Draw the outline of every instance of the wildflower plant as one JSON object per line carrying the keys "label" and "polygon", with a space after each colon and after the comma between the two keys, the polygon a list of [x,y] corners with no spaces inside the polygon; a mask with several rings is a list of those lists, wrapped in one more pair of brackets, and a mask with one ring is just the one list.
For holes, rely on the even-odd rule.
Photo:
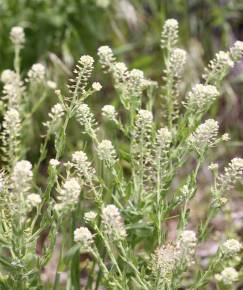
{"label": "wildflower plant", "polygon": [[[60,91],[49,78],[45,66],[41,64],[34,64],[23,81],[20,72],[20,52],[25,42],[24,29],[12,28],[11,39],[15,47],[14,71],[9,70],[2,72],[4,111],[1,138],[3,156],[3,166],[0,176],[1,203],[0,208],[0,271],[0,289],[48,289],[41,274],[57,250],[59,255],[52,289],[61,289],[61,272],[66,272],[66,289],[131,289],[157,290],[180,289],[209,289],[210,283],[216,283],[219,289],[236,289],[241,277],[239,262],[242,246],[235,236],[226,234],[220,238],[217,251],[203,262],[198,253],[198,248],[211,234],[210,224],[227,203],[229,191],[241,180],[243,168],[243,158],[235,157],[221,174],[217,164],[210,165],[214,180],[210,190],[209,205],[203,218],[198,225],[191,222],[190,205],[198,191],[198,178],[202,167],[208,157],[208,152],[229,139],[228,134],[220,135],[220,123],[213,119],[206,119],[205,115],[219,95],[223,79],[243,53],[242,43],[238,42],[227,52],[219,52],[206,69],[200,83],[193,85],[184,96],[180,89],[188,54],[179,47],[179,23],[174,19],[169,19],[164,24],[161,37],[161,47],[164,54],[163,79],[158,83],[146,78],[141,70],[129,69],[127,65],[118,61],[109,46],[98,47],[98,58],[102,68],[111,78],[118,98],[117,107],[107,103],[101,110],[101,121],[86,100],[103,90],[101,84],[91,78],[95,65],[94,58],[88,55],[81,56],[67,85],[67,90]],[[24,147],[24,134],[33,114],[24,96],[34,95],[41,86],[44,93],[41,102],[46,98],[45,92],[54,89],[58,101],[51,109],[43,125],[46,131],[43,137],[38,160],[31,164],[26,158],[29,149]],[[70,122],[77,122],[81,142],[71,146],[68,139]],[[165,112],[162,118],[160,112],[164,107],[157,108],[151,100],[151,96],[163,101]],[[80,254],[86,261],[86,278],[81,280]],[[176,222],[174,237],[170,238],[170,229],[167,222],[172,219]],[[179,171],[189,164],[191,170],[179,177]],[[51,140],[55,146],[48,155],[48,144]],[[119,138],[111,137],[109,130],[114,130]],[[39,108],[39,101],[33,110]],[[58,248],[58,238],[61,244]]]}

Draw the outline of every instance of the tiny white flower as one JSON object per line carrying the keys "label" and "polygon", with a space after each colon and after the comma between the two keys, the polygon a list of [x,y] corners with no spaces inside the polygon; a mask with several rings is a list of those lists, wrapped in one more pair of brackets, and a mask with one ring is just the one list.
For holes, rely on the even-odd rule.
{"label": "tiny white flower", "polygon": [[13,26],[15,27],[12,27],[10,34],[10,38],[12,42],[16,45],[21,45],[25,43],[25,36],[24,29],[22,27],[18,26]]}
{"label": "tiny white flower", "polygon": [[96,91],[100,91],[102,89],[102,85],[98,82],[94,82],[92,85],[93,90]]}
{"label": "tiny white flower", "polygon": [[55,167],[59,165],[60,163],[61,162],[56,159],[51,159],[50,161],[50,165],[53,167]]}

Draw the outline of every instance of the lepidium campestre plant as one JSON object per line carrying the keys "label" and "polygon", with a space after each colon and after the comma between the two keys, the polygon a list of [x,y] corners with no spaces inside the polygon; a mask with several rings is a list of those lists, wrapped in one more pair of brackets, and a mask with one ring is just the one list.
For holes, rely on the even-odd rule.
{"label": "lepidium campestre plant", "polygon": [[[105,104],[98,115],[87,99],[96,94],[102,94],[102,85],[92,77],[96,59],[89,55],[81,56],[65,89],[60,89],[50,80],[47,67],[41,63],[34,64],[24,77],[20,72],[20,52],[25,42],[24,30],[20,28],[13,28],[11,39],[15,47],[14,70],[7,70],[2,73],[3,91],[3,120],[1,136],[1,144],[4,155],[0,181],[1,198],[0,217],[0,288],[18,290],[33,289],[53,289],[84,290],[103,289],[119,290],[142,289],[146,290],[205,289],[236,289],[242,286],[241,254],[242,244],[236,232],[227,229],[219,235],[214,235],[217,245],[214,253],[207,252],[205,259],[200,254],[200,249],[214,233],[210,223],[229,205],[229,200],[234,194],[233,188],[242,181],[243,158],[234,157],[222,171],[216,163],[211,164],[208,169],[213,179],[210,189],[202,187],[198,180],[204,164],[208,163],[209,154],[229,139],[229,134],[221,133],[222,123],[205,115],[220,95],[223,80],[235,63],[240,60],[243,53],[242,43],[238,41],[226,52],[218,52],[208,66],[199,82],[191,84],[187,92],[182,93],[181,86],[188,55],[179,45],[179,25],[176,19],[168,19],[163,25],[161,37],[162,59],[162,79],[158,83],[149,79],[139,70],[119,61],[109,46],[98,47],[97,57],[101,67],[111,80],[117,102],[112,104]],[[30,121],[51,92],[56,100],[42,125],[44,132],[38,158],[32,162],[26,161],[32,148],[26,148],[23,140]],[[194,220],[191,211],[193,201],[200,192],[208,196],[208,203],[200,220]],[[55,267],[53,280],[45,277],[49,260],[55,256]],[[78,139],[73,145],[70,141],[70,126],[75,122],[79,131]],[[31,106],[41,88],[43,94],[35,107]],[[171,231],[170,220],[176,229]]]}

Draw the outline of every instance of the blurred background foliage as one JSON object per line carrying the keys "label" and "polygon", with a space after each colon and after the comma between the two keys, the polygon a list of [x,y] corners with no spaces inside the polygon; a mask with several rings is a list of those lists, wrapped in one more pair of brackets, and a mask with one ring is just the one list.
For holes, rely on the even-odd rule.
{"label": "blurred background foliage", "polygon": [[[106,44],[112,47],[119,59],[126,62],[129,66],[144,70],[146,76],[155,80],[161,80],[163,65],[162,55],[159,44],[162,24],[166,18],[176,18],[180,24],[181,45],[189,52],[188,67],[185,76],[185,84],[198,81],[204,65],[209,61],[218,50],[227,49],[236,39],[243,40],[243,0],[116,0],[104,1],[100,0],[0,0],[0,72],[4,69],[12,67],[13,53],[13,48],[9,39],[9,32],[12,26],[19,25],[24,27],[27,40],[22,55],[22,68],[24,75],[34,62],[43,62],[49,69],[49,77],[58,83],[61,89],[70,73],[75,62],[82,54],[89,54],[96,58],[97,48],[101,45]],[[222,97],[209,113],[213,117],[217,115],[220,122],[226,127],[221,130],[230,130],[233,140],[242,140],[243,133],[242,108],[242,96],[243,64],[239,63],[232,73],[222,89]],[[98,96],[92,100],[98,115],[102,104],[115,102],[114,92],[109,89],[109,81],[100,74],[98,69],[95,78],[99,80],[103,85],[108,84],[103,91],[103,97]],[[55,101],[51,100],[42,107],[43,119],[46,118],[47,108]],[[238,152],[240,143],[232,142],[227,146],[234,147]],[[41,125],[38,118],[36,131],[39,133]],[[101,7],[104,2],[111,3],[106,7]],[[34,139],[39,134],[34,134]]]}

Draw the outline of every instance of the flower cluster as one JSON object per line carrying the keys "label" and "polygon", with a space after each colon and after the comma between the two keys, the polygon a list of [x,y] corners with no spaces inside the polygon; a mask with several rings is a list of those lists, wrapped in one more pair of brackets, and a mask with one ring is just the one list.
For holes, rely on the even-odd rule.
{"label": "flower cluster", "polygon": [[124,225],[124,223],[119,210],[115,205],[111,204],[108,205],[102,209],[102,223],[107,234],[111,238],[115,240],[125,239],[126,235],[126,231]]}
{"label": "flower cluster", "polygon": [[172,279],[179,261],[180,261],[180,251],[178,247],[172,244],[168,244],[160,247],[156,249],[155,253],[152,257],[152,270],[155,277],[159,277],[160,284],[164,283],[164,285],[169,285]]}
{"label": "flower cluster", "polygon": [[55,205],[55,209],[58,211],[63,211],[67,210],[71,208],[72,209],[76,204],[78,202],[81,189],[81,187],[77,179],[73,178],[68,178],[70,179],[65,180],[60,189],[59,192],[58,199],[59,201],[60,202]]}
{"label": "flower cluster", "polygon": [[31,83],[40,83],[44,81],[45,80],[46,70],[45,66],[40,63],[35,63],[37,64],[33,64],[31,68],[28,72],[28,81]]}
{"label": "flower cluster", "polygon": [[239,180],[242,178],[243,170],[243,159],[241,158],[233,158],[229,164],[228,167],[225,168],[225,172],[220,175],[219,176],[217,180],[218,186],[221,192],[227,191],[227,190],[231,189],[234,184]]}
{"label": "flower cluster", "polygon": [[1,80],[4,84],[3,91],[4,94],[3,99],[7,101],[7,104],[9,108],[14,108],[19,109],[20,103],[21,105],[22,96],[25,88],[24,87],[23,83],[20,78],[18,74],[11,70],[6,69],[2,72],[1,76]]}
{"label": "flower cluster", "polygon": [[194,231],[186,230],[180,234],[177,244],[177,248],[178,247],[180,251],[181,257],[187,264],[189,264],[193,263],[193,257],[195,254],[195,250],[197,242],[197,238],[195,233]]}
{"label": "flower cluster", "polygon": [[183,49],[177,48],[176,48],[172,50],[168,63],[168,74],[173,76],[177,78],[180,78],[184,69],[184,68],[186,61],[186,53]]}
{"label": "flower cluster", "polygon": [[1,137],[3,145],[2,149],[4,153],[4,157],[7,158],[6,162],[10,162],[12,160],[17,159],[19,154],[20,148],[21,125],[21,121],[19,112],[15,109],[11,108],[4,114],[4,118],[2,126],[3,126],[3,130],[1,134]]}
{"label": "flower cluster", "polygon": [[164,24],[163,27],[161,35],[161,48],[165,48],[170,49],[174,47],[177,43],[178,39],[178,30],[179,28],[178,21],[174,19],[167,19]]}
{"label": "flower cluster", "polygon": [[230,48],[230,57],[231,57],[233,61],[239,61],[243,56],[243,42],[241,41],[236,41],[233,46],[233,47]]}
{"label": "flower cluster", "polygon": [[95,129],[96,123],[94,115],[91,111],[89,106],[87,104],[83,103],[79,105],[76,110],[76,117],[81,126],[83,126],[85,130],[86,133],[92,137],[95,137]]}
{"label": "flower cluster", "polygon": [[72,154],[72,163],[78,175],[79,176],[84,179],[84,182],[86,182],[90,183],[95,177],[95,169],[91,166],[91,162],[89,161],[87,156],[85,152],[81,151],[77,151]]}
{"label": "flower cluster", "polygon": [[219,95],[219,93],[216,87],[211,85],[196,84],[188,94],[186,98],[185,106],[194,113],[197,112],[203,112],[208,109],[208,108]]}
{"label": "flower cluster", "polygon": [[99,61],[102,67],[105,71],[111,71],[111,68],[115,60],[115,58],[112,49],[108,46],[100,46],[98,50]]}
{"label": "flower cluster", "polygon": [[64,108],[62,104],[58,103],[51,108],[50,114],[49,112],[48,115],[50,119],[50,120],[44,123],[44,125],[52,131],[56,131],[55,130],[59,125],[61,120],[64,115]]}
{"label": "flower cluster", "polygon": [[234,65],[234,63],[230,56],[229,52],[219,51],[216,55],[214,59],[209,62],[208,68],[205,69],[205,74],[204,72],[203,77],[208,83],[212,83],[212,84],[216,83],[222,79]]}
{"label": "flower cluster", "polygon": [[157,146],[161,152],[162,151],[168,149],[169,145],[170,146],[172,139],[172,135],[168,128],[161,128],[157,130],[156,136],[156,140]]}
{"label": "flower cluster", "polygon": [[228,267],[224,269],[220,274],[216,274],[215,276],[216,280],[221,281],[226,285],[231,285],[238,280],[238,276],[239,276],[237,271],[232,267]]}
{"label": "flower cluster", "polygon": [[218,122],[212,119],[208,119],[196,129],[196,131],[190,135],[188,139],[188,143],[199,152],[203,151],[206,147],[210,147],[214,146],[217,139],[218,132],[219,128]]}
{"label": "flower cluster", "polygon": [[12,27],[10,34],[10,38],[14,45],[18,46],[22,46],[25,42],[25,36],[24,29],[22,27],[18,26],[13,26],[15,27]]}
{"label": "flower cluster", "polygon": [[77,98],[79,94],[81,95],[85,93],[85,90],[89,79],[90,79],[93,70],[94,58],[88,55],[84,55],[82,56],[81,56],[74,70],[74,72],[75,78],[68,80],[70,81],[70,85],[68,87],[71,94],[76,98]]}
{"label": "flower cluster", "polygon": [[21,160],[16,163],[13,169],[11,179],[13,183],[13,187],[14,191],[19,193],[23,193],[27,192],[30,188],[30,184],[32,180],[33,175],[32,170],[32,166],[30,162],[25,160]]}
{"label": "flower cluster", "polygon": [[110,105],[105,105],[104,107],[103,105],[102,112],[102,116],[108,120],[113,121],[117,120],[116,119],[117,114],[115,109],[114,106]]}
{"label": "flower cluster", "polygon": [[78,242],[84,250],[89,250],[93,243],[94,243],[93,236],[89,230],[88,228],[84,227],[79,227],[81,228],[77,228],[74,232],[74,240],[77,244]]}
{"label": "flower cluster", "polygon": [[227,256],[233,256],[238,253],[239,253],[242,248],[242,246],[240,242],[234,239],[230,239],[226,241],[222,244],[221,249],[222,253]]}
{"label": "flower cluster", "polygon": [[103,140],[98,144],[97,148],[98,158],[103,161],[104,161],[106,165],[110,167],[111,166],[115,164],[117,160],[116,157],[116,152],[112,143],[110,140]]}

